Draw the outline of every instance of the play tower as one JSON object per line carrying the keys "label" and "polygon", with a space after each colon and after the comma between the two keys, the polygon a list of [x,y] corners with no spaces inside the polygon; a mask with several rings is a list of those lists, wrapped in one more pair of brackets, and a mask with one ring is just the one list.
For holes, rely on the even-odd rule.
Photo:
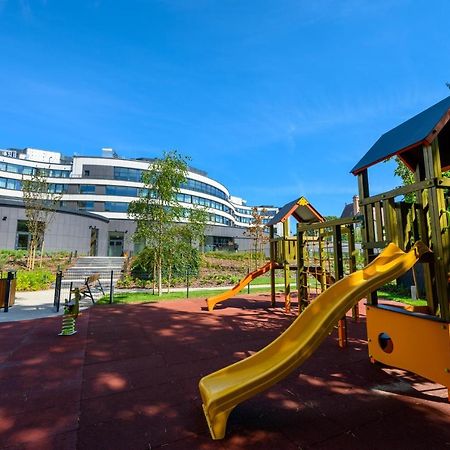
{"label": "play tower", "polygon": [[[362,231],[363,245],[366,263],[371,262],[390,241],[407,252],[419,239],[433,251],[430,261],[422,264],[420,272],[428,309],[427,314],[420,314],[378,304],[376,292],[372,292],[368,297],[367,324],[368,328],[369,354],[372,360],[411,371],[449,387],[450,383],[450,336],[449,331],[450,315],[449,300],[450,253],[449,202],[450,179],[443,172],[450,169],[450,96],[384,134],[378,140],[352,169],[352,173],[358,177],[358,183],[361,209],[364,219]],[[414,183],[376,195],[370,195],[369,168],[394,156],[398,157],[414,175]],[[409,203],[403,199],[409,193]]]}

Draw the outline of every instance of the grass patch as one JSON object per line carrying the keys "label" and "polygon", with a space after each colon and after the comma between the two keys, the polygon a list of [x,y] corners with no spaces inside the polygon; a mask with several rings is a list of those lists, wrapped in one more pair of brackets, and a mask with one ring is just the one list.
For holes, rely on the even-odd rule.
{"label": "grass patch", "polygon": [[[270,284],[270,276],[262,276],[255,278],[251,283],[251,285],[261,285]],[[284,282],[284,278],[282,277],[276,277],[275,279],[275,283],[278,284],[283,284]]]}
{"label": "grass patch", "polygon": [[394,292],[379,290],[381,291],[377,291],[378,298],[383,299],[390,300],[414,306],[427,306],[427,301],[422,299],[412,300],[411,297],[405,294],[393,293]]}
{"label": "grass patch", "polygon": [[[142,292],[120,293],[114,294],[114,304],[150,303],[173,300],[186,299],[186,291],[167,293],[163,293],[161,296],[153,295],[151,291],[146,292]],[[189,298],[207,298],[224,292],[228,289],[203,290],[201,289],[194,289],[189,291]],[[260,288],[250,287],[250,294],[270,292],[270,288]],[[97,301],[96,304],[109,304],[109,296],[104,296]],[[247,294],[247,288],[243,288],[240,294]]]}
{"label": "grass patch", "polygon": [[[204,253],[205,256],[211,258],[215,259],[219,259],[239,261],[247,261],[250,259],[249,252],[238,252],[218,251],[214,251],[212,252],[208,252]],[[264,254],[259,254],[258,256],[260,260],[266,262]],[[254,258],[254,255],[251,256]]]}
{"label": "grass patch", "polygon": [[409,289],[399,285],[398,286],[396,282],[392,282],[385,285],[379,290],[377,292],[378,297],[382,299],[390,300],[413,306],[427,306],[427,301],[422,299],[413,300]]}

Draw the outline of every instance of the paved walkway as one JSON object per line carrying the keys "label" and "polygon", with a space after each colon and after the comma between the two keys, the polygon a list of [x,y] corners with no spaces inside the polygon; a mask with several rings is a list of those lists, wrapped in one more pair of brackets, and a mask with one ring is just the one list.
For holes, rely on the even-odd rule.
{"label": "paved walkway", "polygon": [[[54,293],[54,289],[29,292],[16,292],[15,304],[5,313],[3,308],[0,308],[0,323],[7,322],[36,319],[36,318],[53,317],[63,314],[63,308],[64,298],[61,298],[60,309],[58,314],[53,306]],[[88,298],[82,298],[80,306],[82,310],[92,306],[92,301]],[[126,292],[149,292],[149,289],[116,289],[115,293]],[[234,286],[222,286],[218,287],[210,287],[200,288],[204,290],[230,289]],[[172,288],[172,292],[185,292],[186,288]],[[269,288],[271,285],[255,285],[254,288]],[[95,293],[94,297],[100,297],[100,293]],[[65,290],[61,292],[67,295],[69,291]],[[199,288],[191,288],[191,291],[197,290]]]}
{"label": "paved walkway", "polygon": [[409,373],[370,364],[367,355],[364,315],[359,323],[348,322],[349,346],[343,350],[338,348],[336,334],[330,335],[305,364],[275,386],[238,406],[230,416],[226,438],[222,441],[212,441],[204,419],[198,389],[198,381],[202,376],[249,355],[271,342],[291,323],[295,316],[284,314],[281,302],[274,308],[270,308],[267,294],[230,300],[213,312],[206,312],[204,300],[194,299],[137,305],[116,305],[91,308],[82,313],[77,323],[78,333],[70,337],[59,337],[60,317],[0,324],[3,345],[0,350],[0,448],[10,450],[93,450],[278,449],[408,449],[441,450],[450,448],[450,407],[446,399],[447,389]]}
{"label": "paved walkway", "polygon": [[[61,298],[60,310],[58,314],[53,306],[54,296],[54,289],[47,290],[28,292],[16,292],[15,303],[12,307],[9,308],[7,313],[4,312],[4,308],[0,308],[0,323],[35,319],[40,318],[59,316],[63,314],[63,305],[65,299]],[[93,303],[88,299],[83,299],[81,303],[81,308],[84,309],[90,306]]]}

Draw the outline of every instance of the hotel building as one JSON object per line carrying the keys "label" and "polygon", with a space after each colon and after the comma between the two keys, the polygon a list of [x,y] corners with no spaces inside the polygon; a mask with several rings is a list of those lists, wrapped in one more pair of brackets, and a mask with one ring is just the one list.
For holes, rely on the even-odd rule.
{"label": "hotel building", "polygon": [[[45,234],[45,249],[49,251],[65,250],[93,256],[117,256],[134,253],[138,250],[132,238],[137,224],[127,216],[128,204],[138,197],[143,187],[140,176],[154,160],[145,158],[129,159],[119,158],[111,148],[102,148],[102,156],[82,156],[64,157],[61,153],[31,148],[0,150],[0,249],[26,249],[29,241],[24,205],[22,199],[21,182],[37,169],[46,175],[52,191],[62,195],[60,207]],[[244,233],[252,221],[251,208],[243,199],[231,195],[224,185],[208,177],[204,171],[189,167],[187,178],[176,197],[186,209],[198,204],[208,211],[208,225],[206,231],[205,249],[249,250],[252,240]],[[278,208],[270,206],[257,206],[260,211],[264,210],[268,220],[276,214]]]}

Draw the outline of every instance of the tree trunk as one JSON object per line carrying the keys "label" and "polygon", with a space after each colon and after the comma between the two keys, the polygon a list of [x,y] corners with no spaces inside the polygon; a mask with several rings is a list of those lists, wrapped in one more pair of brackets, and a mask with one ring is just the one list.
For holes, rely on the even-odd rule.
{"label": "tree trunk", "polygon": [[171,291],[171,284],[172,274],[172,270],[171,266],[169,266],[168,271],[168,278],[167,293],[170,293]]}
{"label": "tree trunk", "polygon": [[29,248],[27,263],[27,268],[28,270],[32,270],[34,269],[34,265],[36,248],[36,243],[34,239],[32,238],[30,243]]}
{"label": "tree trunk", "polygon": [[152,283],[153,291],[153,295],[155,295],[156,285],[156,259],[154,259],[153,264],[153,278]]}
{"label": "tree trunk", "polygon": [[37,247],[37,242],[35,242],[34,245],[32,257],[32,270],[34,270],[35,266],[36,257]]}
{"label": "tree trunk", "polygon": [[40,268],[42,268],[43,259],[44,247],[45,241],[43,238],[41,247],[40,264]]}
{"label": "tree trunk", "polygon": [[161,296],[162,292],[162,260],[160,256],[158,256],[157,264],[158,282],[158,286],[157,284],[158,290],[158,296]]}

